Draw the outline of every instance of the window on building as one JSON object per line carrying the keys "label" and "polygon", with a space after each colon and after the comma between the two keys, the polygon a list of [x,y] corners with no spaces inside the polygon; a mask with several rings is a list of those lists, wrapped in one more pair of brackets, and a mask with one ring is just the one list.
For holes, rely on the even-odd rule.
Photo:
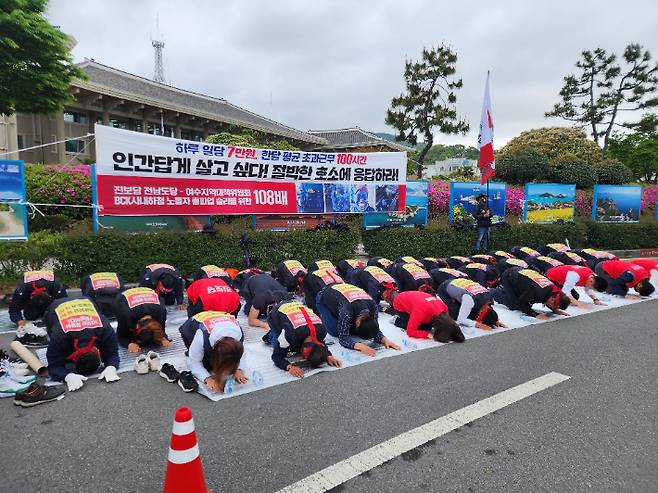
{"label": "window on building", "polygon": [[185,131],[181,131],[181,139],[186,140],[191,140],[191,136],[190,132]]}
{"label": "window on building", "polygon": [[19,134],[17,137],[17,143],[18,149],[22,149],[25,148],[24,141],[24,136]]}
{"label": "window on building", "polygon": [[79,140],[75,139],[77,140],[69,140],[65,142],[65,148],[66,152],[73,153],[81,153],[85,146],[85,142],[83,140]]}
{"label": "window on building", "polygon": [[111,118],[110,121],[110,126],[115,127],[113,128],[127,129],[128,127],[128,122],[125,120]]}
{"label": "window on building", "polygon": [[69,111],[64,111],[64,122],[86,124],[87,122],[87,116],[86,114]]}

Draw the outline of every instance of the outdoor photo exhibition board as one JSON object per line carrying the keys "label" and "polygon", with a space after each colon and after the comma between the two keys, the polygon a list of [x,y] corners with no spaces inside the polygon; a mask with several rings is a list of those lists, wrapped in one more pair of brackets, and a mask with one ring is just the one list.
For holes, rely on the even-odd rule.
{"label": "outdoor photo exhibition board", "polygon": [[642,187],[632,185],[628,186],[620,185],[595,185],[593,195],[592,219],[599,222],[610,223],[634,223],[639,222],[642,196]]}
{"label": "outdoor photo exhibition board", "polygon": [[97,161],[96,178],[99,215],[177,215],[228,214],[361,213],[369,211],[396,211],[405,209],[406,152],[354,153],[335,153],[269,150],[190,141],[124,130],[95,124]]}
{"label": "outdoor photo exhibition board", "polygon": [[27,213],[25,204],[26,200],[24,169],[24,162],[19,160],[0,160],[0,240],[7,239],[12,240],[27,240],[28,234]]}
{"label": "outdoor photo exhibition board", "polygon": [[364,228],[375,228],[383,226],[406,226],[410,227],[427,224],[428,216],[428,203],[429,181],[409,180],[406,186],[406,201],[405,210],[401,212],[367,212],[364,216]]}
{"label": "outdoor photo exhibition board", "polygon": [[[476,197],[482,194],[487,194],[487,185],[476,182],[457,182],[451,181],[450,186],[450,196],[449,221],[464,222],[474,224],[476,223],[474,216],[477,208],[477,201]],[[506,191],[506,183],[502,182],[490,182],[488,192],[489,199],[488,203],[492,213],[492,224],[505,222]]]}
{"label": "outdoor photo exhibition board", "polygon": [[523,222],[530,223],[547,224],[561,222],[573,222],[575,213],[576,185],[568,184],[538,183],[529,183],[525,185],[525,198],[523,212]]}

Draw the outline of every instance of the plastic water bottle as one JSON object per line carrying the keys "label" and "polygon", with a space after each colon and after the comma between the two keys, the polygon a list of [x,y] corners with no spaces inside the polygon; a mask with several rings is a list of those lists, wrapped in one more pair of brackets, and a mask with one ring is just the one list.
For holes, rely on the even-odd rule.
{"label": "plastic water bottle", "polygon": [[410,350],[416,350],[418,347],[418,345],[413,341],[407,338],[403,338],[402,343],[404,347]]}
{"label": "plastic water bottle", "polygon": [[263,375],[258,371],[254,370],[251,375],[251,379],[253,383],[256,387],[260,387],[263,385],[264,381]]}
{"label": "plastic water bottle", "polygon": [[232,376],[225,381],[224,392],[225,395],[230,395],[235,391],[236,383],[235,379]]}
{"label": "plastic water bottle", "polygon": [[346,362],[349,363],[354,363],[358,361],[360,359],[358,355],[353,351],[346,350],[341,352],[341,359]]}

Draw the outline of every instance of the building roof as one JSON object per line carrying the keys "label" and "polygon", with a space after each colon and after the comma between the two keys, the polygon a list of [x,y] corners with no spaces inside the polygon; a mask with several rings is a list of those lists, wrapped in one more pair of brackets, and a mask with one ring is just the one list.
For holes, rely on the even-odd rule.
{"label": "building roof", "polygon": [[78,65],[87,75],[88,81],[74,81],[73,86],[112,96],[198,117],[240,126],[296,140],[319,145],[327,145],[326,139],[287,126],[239,107],[225,100],[181,89],[165,84],[160,83],[101,64],[93,60],[86,60]]}
{"label": "building roof", "polygon": [[397,151],[410,152],[416,149],[384,139],[371,132],[362,129],[358,127],[333,130],[309,130],[308,133],[325,139],[330,143],[325,147],[332,148],[338,147],[343,148],[373,146],[386,146]]}

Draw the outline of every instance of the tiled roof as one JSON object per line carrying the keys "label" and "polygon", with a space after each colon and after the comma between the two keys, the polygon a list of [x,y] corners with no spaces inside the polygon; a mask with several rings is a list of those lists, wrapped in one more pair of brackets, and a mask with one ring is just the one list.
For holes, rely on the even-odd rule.
{"label": "tiled roof", "polygon": [[88,81],[74,81],[74,86],[112,96],[142,103],[203,118],[240,126],[313,144],[326,145],[327,141],[321,137],[289,127],[236,106],[225,100],[181,89],[149,80],[99,63],[92,60],[86,60],[78,65],[88,75]]}
{"label": "tiled roof", "polygon": [[309,130],[308,133],[325,139],[330,143],[325,147],[334,148],[338,147],[342,148],[374,146],[381,146],[383,145],[398,151],[405,151],[409,152],[414,150],[413,148],[394,142],[389,141],[358,127],[353,128],[330,130]]}

